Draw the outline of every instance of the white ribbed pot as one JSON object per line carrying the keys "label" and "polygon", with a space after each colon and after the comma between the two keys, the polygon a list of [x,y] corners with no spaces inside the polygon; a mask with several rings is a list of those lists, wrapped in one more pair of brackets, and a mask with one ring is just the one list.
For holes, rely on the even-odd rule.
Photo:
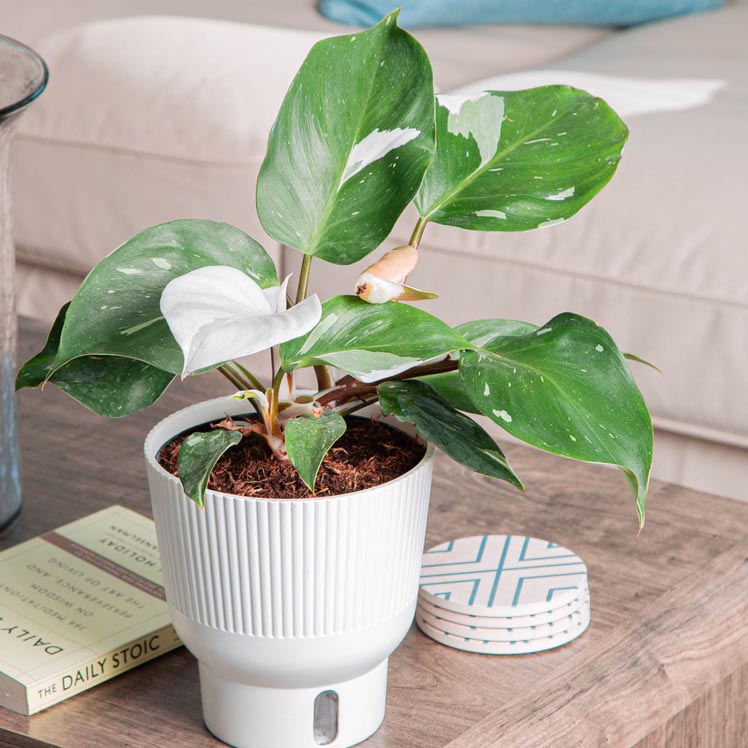
{"label": "white ribbed pot", "polygon": [[414,616],[431,484],[433,449],[430,445],[421,463],[398,479],[374,488],[334,497],[298,500],[249,498],[208,491],[203,510],[184,495],[179,481],[156,462],[157,451],[175,436],[203,423],[246,412],[246,403],[221,397],[186,408],[161,421],[148,435],[144,447],[167,598],[174,627],[186,646],[198,658],[204,721],[217,738],[238,748],[342,748],[360,743],[376,731],[384,717],[388,657],[407,633]]}

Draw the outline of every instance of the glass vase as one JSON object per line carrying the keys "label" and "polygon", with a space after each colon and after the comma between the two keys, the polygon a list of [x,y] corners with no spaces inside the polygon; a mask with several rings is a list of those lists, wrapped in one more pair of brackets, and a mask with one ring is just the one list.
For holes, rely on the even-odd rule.
{"label": "glass vase", "polygon": [[21,496],[18,438],[16,428],[14,383],[16,360],[16,324],[14,283],[15,269],[15,255],[12,235],[10,193],[9,153],[16,123],[22,112],[45,88],[48,77],[47,65],[33,50],[10,38],[0,35],[0,531],[20,513]]}

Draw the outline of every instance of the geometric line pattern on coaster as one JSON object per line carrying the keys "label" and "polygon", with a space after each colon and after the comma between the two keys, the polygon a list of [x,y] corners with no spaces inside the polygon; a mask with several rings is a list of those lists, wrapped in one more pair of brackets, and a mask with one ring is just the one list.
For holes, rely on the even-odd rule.
{"label": "geometric line pattern on coaster", "polygon": [[424,634],[440,644],[459,650],[481,654],[502,655],[508,655],[531,654],[545,651],[567,644],[580,636],[588,628],[590,621],[590,613],[583,613],[579,623],[572,625],[565,632],[533,640],[507,642],[497,641],[489,641],[456,636],[440,630],[432,625],[421,616],[416,615],[416,623],[418,627]]}
{"label": "geometric line pattern on coaster", "polygon": [[582,559],[566,548],[550,541],[521,536],[501,535],[483,535],[453,540],[430,549],[423,556],[420,583],[423,596],[438,605],[462,612],[489,615],[524,615],[546,611],[578,598],[587,584],[587,569]]}
{"label": "geometric line pattern on coaster", "polygon": [[524,627],[483,627],[458,623],[433,613],[433,608],[429,609],[424,605],[418,605],[416,616],[435,628],[445,633],[463,638],[490,641],[510,642],[521,641],[527,642],[565,633],[573,626],[579,624],[583,617],[589,617],[589,597],[582,604],[575,608],[566,609],[562,617],[546,623],[539,623]]}
{"label": "geometric line pattern on coaster", "polygon": [[585,588],[582,592],[581,596],[558,607],[542,613],[509,617],[505,616],[465,614],[434,603],[433,599],[429,600],[419,593],[417,606],[433,616],[465,626],[472,626],[490,628],[517,628],[541,625],[555,621],[562,618],[572,611],[580,609],[585,599],[589,599],[589,590]]}

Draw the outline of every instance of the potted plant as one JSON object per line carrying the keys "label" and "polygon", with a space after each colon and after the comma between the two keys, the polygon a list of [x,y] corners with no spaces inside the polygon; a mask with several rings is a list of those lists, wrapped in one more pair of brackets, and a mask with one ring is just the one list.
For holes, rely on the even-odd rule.
{"label": "potted plant", "polygon": [[[293,300],[265,250],[233,226],[201,220],[177,221],[146,229],[97,264],[55,322],[45,348],[19,371],[17,388],[53,383],[102,416],[120,417],[151,405],[174,379],[217,369],[230,381],[234,395],[190,407],[159,423],[146,440],[146,456],[168,599],[176,630],[199,660],[205,722],[217,736],[237,747],[351,745],[371,735],[383,718],[387,660],[413,620],[425,529],[433,447],[408,444],[414,456],[393,481],[335,495],[319,483],[339,439],[380,427],[376,419],[362,429],[349,420],[357,410],[379,408],[460,463],[523,489],[498,445],[469,414],[482,414],[530,445],[573,459],[610,464],[621,468],[633,492],[642,525],[652,450],[651,420],[624,357],[604,328],[576,314],[562,313],[543,325],[500,319],[469,321],[455,328],[407,302],[434,297],[405,283],[418,261],[428,262],[428,249],[420,243],[429,221],[487,231],[524,231],[568,219],[612,178],[627,136],[626,126],[603,101],[567,86],[435,98],[428,56],[415,40],[396,25],[396,11],[369,31],[323,40],[312,49],[287,93],[271,134],[257,185],[257,210],[267,233],[304,256]],[[420,215],[408,245],[391,249],[352,282],[354,293],[321,301],[307,289],[312,259],[348,265],[377,250],[411,201]],[[282,470],[293,497],[279,501],[277,489],[258,497],[241,450],[259,447],[263,464]],[[274,349],[272,379],[267,382],[245,368],[239,358]],[[229,458],[237,455],[248,496],[224,490]],[[315,371],[316,392],[299,388],[299,371]],[[176,459],[178,477],[163,466]]]}

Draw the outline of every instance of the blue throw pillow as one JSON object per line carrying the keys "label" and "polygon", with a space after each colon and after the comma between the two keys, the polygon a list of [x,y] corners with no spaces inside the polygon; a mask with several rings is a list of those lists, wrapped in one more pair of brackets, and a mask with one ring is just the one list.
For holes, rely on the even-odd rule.
{"label": "blue throw pillow", "polygon": [[400,0],[319,0],[320,11],[329,19],[353,26],[371,26],[396,7],[402,8],[398,23],[403,27],[437,26],[453,26],[483,24],[554,24],[600,26],[629,26],[687,13],[702,11],[723,5],[725,0]]}

